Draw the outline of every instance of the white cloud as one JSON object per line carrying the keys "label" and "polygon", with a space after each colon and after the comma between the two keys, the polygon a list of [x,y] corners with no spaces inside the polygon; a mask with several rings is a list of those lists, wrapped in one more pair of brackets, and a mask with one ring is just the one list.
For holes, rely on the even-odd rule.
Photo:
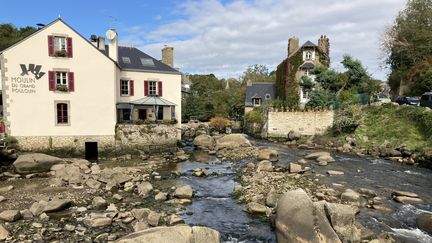
{"label": "white cloud", "polygon": [[183,71],[194,73],[213,73],[221,77],[238,77],[248,65],[256,64],[266,64],[272,71],[287,55],[287,39],[292,36],[298,36],[301,43],[310,40],[316,43],[320,35],[325,34],[330,38],[332,67],[338,68],[343,54],[349,54],[361,60],[375,77],[385,79],[385,70],[379,69],[380,63],[379,56],[380,36],[384,31],[384,27],[392,22],[399,10],[403,8],[406,0],[312,0],[306,1],[284,0],[278,0],[235,1],[225,4],[215,0],[206,1],[188,1],[176,7],[173,11],[181,17],[169,23],[158,27],[150,32],[142,32],[138,25],[130,29],[131,36],[126,36],[120,40],[134,44],[152,56],[160,57],[160,50],[165,43],[175,47],[175,64]]}

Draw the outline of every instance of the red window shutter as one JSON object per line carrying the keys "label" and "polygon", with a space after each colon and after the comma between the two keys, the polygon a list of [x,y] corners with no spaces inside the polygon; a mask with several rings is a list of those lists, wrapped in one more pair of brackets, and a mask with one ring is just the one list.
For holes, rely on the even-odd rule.
{"label": "red window shutter", "polygon": [[163,95],[163,92],[162,81],[158,81],[158,95],[161,96]]}
{"label": "red window shutter", "polygon": [[130,89],[130,96],[134,96],[134,81],[132,80],[129,81]]}
{"label": "red window shutter", "polygon": [[55,91],[55,73],[54,71],[50,71],[48,72],[49,86],[49,91]]}
{"label": "red window shutter", "polygon": [[49,56],[54,56],[54,37],[52,36],[48,36],[48,50]]}
{"label": "red window shutter", "polygon": [[69,92],[74,92],[74,73],[72,72],[68,72],[68,88]]}
{"label": "red window shutter", "polygon": [[144,94],[145,96],[149,96],[149,81],[144,81]]}
{"label": "red window shutter", "polygon": [[74,57],[73,56],[73,52],[72,39],[73,38],[69,37],[67,39],[67,56],[70,58]]}

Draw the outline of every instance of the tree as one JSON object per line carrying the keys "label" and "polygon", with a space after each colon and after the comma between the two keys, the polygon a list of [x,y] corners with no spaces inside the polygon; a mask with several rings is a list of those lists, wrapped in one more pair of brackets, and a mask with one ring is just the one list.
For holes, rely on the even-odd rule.
{"label": "tree", "polygon": [[268,68],[264,65],[255,64],[248,67],[244,72],[240,79],[241,79],[243,83],[245,83],[249,81],[256,82],[274,82],[275,80],[275,72],[269,72]]}
{"label": "tree", "polygon": [[382,43],[382,48],[386,56],[386,64],[390,67],[391,71],[389,78],[389,84],[393,93],[397,93],[401,90],[406,89],[405,93],[409,95],[419,95],[424,92],[432,90],[432,86],[422,79],[422,74],[427,73],[427,70],[432,64],[432,0],[411,0],[407,2],[405,9],[400,12],[392,26],[386,29],[385,33],[385,37]]}
{"label": "tree", "polygon": [[30,26],[24,27],[17,29],[14,25],[7,23],[5,24],[0,24],[0,51],[1,51],[9,47],[30,35],[37,31],[38,30]]}

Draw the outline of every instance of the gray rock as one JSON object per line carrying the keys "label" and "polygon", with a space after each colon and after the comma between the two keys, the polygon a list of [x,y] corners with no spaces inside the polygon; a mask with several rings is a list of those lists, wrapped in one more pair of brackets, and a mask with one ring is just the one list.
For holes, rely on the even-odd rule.
{"label": "gray rock", "polygon": [[76,228],[74,225],[66,224],[64,227],[65,230],[70,231],[74,231]]}
{"label": "gray rock", "polygon": [[71,165],[66,165],[64,168],[56,170],[55,175],[58,178],[64,181],[66,181],[72,184],[79,184],[83,182],[82,174],[81,173],[79,167],[78,167]]}
{"label": "gray rock", "polygon": [[361,234],[360,230],[356,228],[355,221],[355,215],[358,209],[348,205],[329,203],[325,203],[325,210],[332,226],[335,231],[339,237],[343,242],[361,242]]}
{"label": "gray rock", "polygon": [[28,154],[25,154],[21,155],[17,158],[13,164],[13,165],[15,169],[18,173],[23,174],[36,173],[49,172],[51,167],[56,164],[66,163],[65,162],[65,161],[59,158],[52,156],[44,154],[38,153],[32,153]]}
{"label": "gray rock", "polygon": [[93,198],[92,203],[93,208],[98,209],[105,209],[107,205],[107,203],[105,199],[99,196],[97,196]]}
{"label": "gray rock", "polygon": [[412,192],[404,191],[395,191],[391,194],[394,196],[402,196],[406,197],[417,198],[419,197],[418,194]]}
{"label": "gray rock", "polygon": [[208,135],[204,134],[203,134],[196,137],[195,138],[193,142],[194,145],[201,148],[213,149],[215,145],[215,141],[214,138]]}
{"label": "gray rock", "polygon": [[361,188],[357,191],[361,194],[367,197],[368,198],[373,198],[377,196],[376,192],[374,190],[365,188]]}
{"label": "gray rock", "polygon": [[290,173],[298,173],[302,171],[302,166],[298,164],[293,163],[289,163],[289,169]]}
{"label": "gray rock", "polygon": [[39,202],[37,202],[33,203],[31,207],[30,206],[30,210],[33,215],[33,216],[38,217],[39,215],[43,213],[43,211],[47,205],[47,202],[42,200]]}
{"label": "gray rock", "polygon": [[[150,227],[148,223],[144,221],[138,221],[140,222],[136,222],[133,226],[134,232],[137,232],[145,230],[149,228]],[[125,242],[127,242],[126,240]]]}
{"label": "gray rock", "polygon": [[13,222],[20,219],[21,217],[20,211],[16,210],[6,210],[0,213],[0,220],[2,220],[8,222]]}
{"label": "gray rock", "polygon": [[112,224],[112,218],[110,217],[108,217],[104,214],[90,214],[90,215],[86,217],[83,221],[84,224],[89,227],[94,228],[103,227],[108,226]]}
{"label": "gray rock", "polygon": [[49,201],[43,211],[43,212],[47,213],[60,211],[68,208],[72,205],[72,201],[68,199],[54,199],[50,201]]}
{"label": "gray rock", "polygon": [[[325,216],[321,210],[317,209],[305,192],[301,189],[290,191],[283,195],[278,203],[275,223],[276,223],[277,243],[306,242],[318,243],[325,242],[339,243],[341,242]],[[316,227],[321,230],[316,231]]]}
{"label": "gray rock", "polygon": [[328,170],[327,173],[330,177],[331,176],[344,175],[344,172],[340,171],[332,170]]}
{"label": "gray rock", "polygon": [[115,199],[119,201],[120,201],[124,198],[122,196],[118,194],[114,194],[113,197]]}
{"label": "gray rock", "polygon": [[156,196],[155,194],[155,200],[158,201],[166,201],[167,199],[168,194],[163,192],[159,192]]}
{"label": "gray rock", "polygon": [[288,137],[287,135],[289,141],[295,141],[300,139],[301,137],[301,133],[297,131],[292,130],[288,133]]}
{"label": "gray rock", "polygon": [[272,172],[273,170],[273,166],[271,161],[267,160],[263,160],[259,162],[257,166],[257,170],[256,171],[258,172],[263,171]]}
{"label": "gray rock", "polygon": [[6,201],[6,198],[4,196],[0,196],[0,202]]}
{"label": "gray rock", "polygon": [[279,199],[280,195],[276,193],[277,192],[273,189],[272,188],[268,194],[267,193],[266,201],[266,205],[270,207],[276,207],[278,199]]}
{"label": "gray rock", "polygon": [[167,221],[168,221],[168,223],[170,226],[181,223],[184,223],[184,220],[179,216],[175,214],[171,214],[173,215],[170,215]]}
{"label": "gray rock", "polygon": [[247,204],[248,212],[253,213],[259,214],[266,213],[268,210],[268,208],[264,205],[254,202],[251,202]]}
{"label": "gray rock", "polygon": [[327,152],[323,151],[325,152],[317,152],[311,153],[303,157],[306,159],[316,159],[322,156],[330,156],[330,154],[331,153]]}
{"label": "gray rock", "polygon": [[138,192],[139,195],[145,198],[149,196],[149,194],[153,189],[153,187],[150,182],[144,182],[142,183],[137,186]]}
{"label": "gray rock", "polygon": [[420,229],[425,232],[426,232],[430,235],[432,235],[432,214],[428,213],[423,213],[425,214],[421,214],[416,220],[416,223],[419,229]]}
{"label": "gray rock", "polygon": [[184,199],[189,199],[193,197],[193,190],[191,186],[189,185],[185,185],[187,186],[178,187],[174,192],[174,197]]}
{"label": "gray rock", "polygon": [[147,219],[148,216],[151,212],[151,210],[147,208],[136,208],[131,210],[132,215],[138,220],[141,221],[139,220]]}
{"label": "gray rock", "polygon": [[154,227],[159,225],[160,217],[161,219],[161,214],[157,213],[158,212],[151,211],[148,216],[147,219],[148,224]]}
{"label": "gray rock", "polygon": [[20,213],[22,218],[25,219],[32,219],[33,217],[33,216],[32,212],[28,209],[23,209],[25,210],[21,210]]}
{"label": "gray rock", "polygon": [[425,202],[422,199],[414,197],[402,196],[395,196],[397,197],[393,197],[393,200],[400,203],[407,204],[420,204]]}
{"label": "gray rock", "polygon": [[217,145],[216,145],[218,149],[223,149],[225,148],[230,149],[242,147],[250,147],[252,146],[249,140],[242,134],[228,134],[217,140]]}
{"label": "gray rock", "polygon": [[119,243],[146,242],[147,243],[165,243],[169,242],[184,243],[220,243],[220,234],[216,231],[209,228],[203,227],[192,227],[185,225],[177,225],[179,226],[163,227],[157,227],[144,230],[133,233],[126,236],[122,238],[117,241]]}
{"label": "gray rock", "polygon": [[271,149],[262,149],[264,150],[260,150],[258,154],[258,158],[259,160],[263,160],[278,161],[279,154],[277,150]]}
{"label": "gray rock", "polygon": [[330,162],[334,162],[335,160],[332,156],[328,155],[324,155],[319,157],[315,160],[318,162],[325,162],[329,163]]}
{"label": "gray rock", "polygon": [[9,235],[9,231],[5,229],[3,225],[0,224],[0,240],[6,240]]}
{"label": "gray rock", "polygon": [[341,200],[345,202],[350,202],[355,204],[359,206],[361,206],[365,204],[365,199],[358,193],[350,189],[346,189],[341,195]]}
{"label": "gray rock", "polygon": [[135,184],[132,182],[126,182],[124,185],[124,191],[129,192],[134,190],[135,188]]}
{"label": "gray rock", "polygon": [[91,188],[94,189],[99,189],[101,186],[103,184],[93,179],[89,179],[86,181],[86,185]]}

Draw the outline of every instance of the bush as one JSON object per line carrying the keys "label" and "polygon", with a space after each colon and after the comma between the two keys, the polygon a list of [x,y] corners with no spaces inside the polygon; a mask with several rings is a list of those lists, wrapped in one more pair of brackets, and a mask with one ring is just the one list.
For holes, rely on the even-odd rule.
{"label": "bush", "polygon": [[326,90],[316,90],[311,93],[309,102],[306,104],[306,108],[311,109],[331,109],[332,103],[333,105],[334,96],[333,94]]}
{"label": "bush", "polygon": [[251,112],[246,113],[245,117],[245,121],[249,123],[256,123],[260,124],[263,123],[263,116],[260,112],[256,110],[249,111]]}
{"label": "bush", "polygon": [[336,113],[335,118],[333,124],[333,131],[335,134],[352,133],[355,131],[360,124],[361,120],[361,110],[360,106],[358,106],[352,105],[354,106],[349,106],[342,109]]}
{"label": "bush", "polygon": [[231,125],[231,121],[229,119],[222,117],[215,117],[210,119],[210,127],[220,132],[223,132],[226,128],[227,127]]}
{"label": "bush", "polygon": [[18,140],[14,137],[13,136],[9,136],[4,139],[4,140],[7,146],[11,148],[16,148],[18,144]]}

